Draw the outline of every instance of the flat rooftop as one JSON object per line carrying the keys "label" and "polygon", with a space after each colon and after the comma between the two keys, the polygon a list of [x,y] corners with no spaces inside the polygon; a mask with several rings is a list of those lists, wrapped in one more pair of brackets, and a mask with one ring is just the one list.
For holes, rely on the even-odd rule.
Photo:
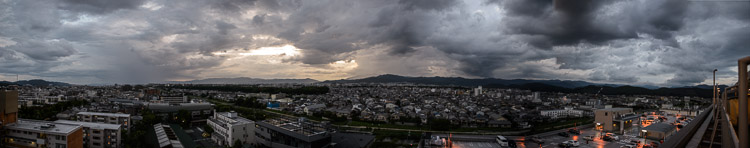
{"label": "flat rooftop", "polygon": [[597,110],[606,111],[622,111],[631,110],[632,112],[632,108],[607,108],[603,109],[599,109]]}
{"label": "flat rooftop", "polygon": [[130,117],[130,114],[116,113],[110,113],[94,112],[80,112],[76,114],[89,115],[103,116],[116,117]]}
{"label": "flat rooftop", "polygon": [[306,136],[312,136],[326,133],[326,129],[319,123],[307,120],[302,122],[300,122],[298,118],[280,117],[279,118],[275,118],[267,119],[260,122],[266,123],[279,128],[299,134]]}
{"label": "flat rooftop", "polygon": [[236,121],[238,122],[231,123],[234,125],[239,124],[254,123],[254,121],[248,119],[243,117],[240,117],[238,114],[233,117],[230,117],[230,112],[219,112],[216,114],[227,117]]}
{"label": "flat rooftop", "polygon": [[93,129],[102,129],[117,130],[121,129],[121,125],[119,124],[111,124],[101,123],[83,122],[78,121],[62,120],[58,120],[54,122],[56,123],[71,124],[80,125],[84,127],[90,128]]}
{"label": "flat rooftop", "polygon": [[81,125],[62,123],[56,123],[48,121],[33,120],[27,119],[20,119],[15,123],[4,126],[9,129],[23,130],[28,131],[32,131],[44,133],[52,133],[66,135],[70,134],[78,129],[82,128]]}
{"label": "flat rooftop", "polygon": [[656,124],[651,124],[651,125],[644,128],[642,129],[650,132],[653,131],[657,131],[666,133],[668,132],[676,129],[676,127],[677,126],[664,123],[654,123]]}

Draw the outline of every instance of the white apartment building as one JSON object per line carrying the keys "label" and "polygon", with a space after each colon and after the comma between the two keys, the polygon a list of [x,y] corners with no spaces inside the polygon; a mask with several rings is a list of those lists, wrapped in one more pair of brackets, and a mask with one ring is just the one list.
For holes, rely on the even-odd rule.
{"label": "white apartment building", "polygon": [[76,114],[76,120],[86,122],[101,123],[114,124],[118,124],[122,125],[124,129],[130,129],[132,121],[131,123],[131,118],[130,114],[114,113],[110,113],[90,112],[80,112]]}
{"label": "white apartment building", "polygon": [[124,146],[122,142],[122,135],[121,133],[122,129],[122,125],[118,124],[94,123],[90,122],[86,122],[65,120],[58,120],[54,122],[56,123],[71,124],[75,125],[79,125],[83,126],[83,131],[84,135],[83,144],[85,147],[92,148],[120,148]]}
{"label": "white apartment building", "polygon": [[580,117],[583,115],[583,111],[581,110],[576,110],[571,107],[565,107],[564,109],[550,110],[544,110],[540,112],[540,115],[543,116],[548,117],[552,119],[555,119],[569,117]]}
{"label": "white apartment building", "polygon": [[237,113],[232,111],[233,112],[215,112],[207,121],[207,123],[214,131],[211,136],[212,140],[222,146],[230,146],[230,147],[234,145],[234,141],[238,140],[245,144],[254,143],[255,126],[255,122],[251,120],[242,117],[238,117]]}

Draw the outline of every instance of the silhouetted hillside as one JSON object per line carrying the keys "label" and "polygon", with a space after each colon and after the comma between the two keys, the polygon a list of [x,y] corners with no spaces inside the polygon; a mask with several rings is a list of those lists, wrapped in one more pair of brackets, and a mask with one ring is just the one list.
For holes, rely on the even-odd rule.
{"label": "silhouetted hillside", "polygon": [[71,84],[60,82],[47,81],[39,79],[34,79],[30,80],[23,80],[14,82],[4,81],[0,81],[0,86],[14,85],[18,85],[22,86],[23,85],[42,86],[70,86]]}

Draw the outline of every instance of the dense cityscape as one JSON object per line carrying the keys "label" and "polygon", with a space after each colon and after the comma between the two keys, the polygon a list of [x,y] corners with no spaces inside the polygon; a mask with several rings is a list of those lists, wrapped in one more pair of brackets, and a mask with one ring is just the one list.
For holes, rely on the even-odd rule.
{"label": "dense cityscape", "polygon": [[[18,146],[36,146],[65,145],[71,147],[280,147],[364,147],[439,147],[449,145],[460,147],[476,147],[486,143],[488,147],[553,146],[567,144],[564,139],[532,141],[529,137],[550,137],[550,132],[575,133],[573,140],[585,141],[581,133],[590,134],[588,142],[607,147],[634,145],[651,142],[660,143],[676,130],[688,124],[691,119],[702,112],[711,102],[706,98],[691,96],[611,95],[576,93],[544,92],[510,88],[494,88],[430,85],[406,83],[315,83],[311,84],[266,84],[244,85],[209,84],[161,84],[101,86],[11,85],[3,86],[3,100],[7,106],[17,104],[17,111],[5,111],[6,120],[35,126],[6,126],[6,144]],[[25,138],[27,133],[67,136],[69,140],[77,134],[75,129],[82,129],[84,137],[77,142],[51,140],[53,136],[38,136]],[[636,128],[646,129],[657,125],[672,126],[660,136],[643,136]],[[595,130],[631,138],[623,143],[616,140],[603,141]],[[464,136],[476,138],[468,141],[458,138],[437,142],[433,140],[446,135],[459,137]],[[615,118],[600,119],[600,111],[619,115]],[[499,143],[495,141],[497,136],[502,136],[511,142]],[[32,139],[49,139],[47,143],[41,143]],[[43,128],[61,128],[49,131]]]}

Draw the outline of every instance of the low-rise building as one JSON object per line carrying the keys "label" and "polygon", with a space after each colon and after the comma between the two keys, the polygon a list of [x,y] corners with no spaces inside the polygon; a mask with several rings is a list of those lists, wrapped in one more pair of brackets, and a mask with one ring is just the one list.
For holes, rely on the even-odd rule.
{"label": "low-rise building", "polygon": [[184,148],[184,147],[174,131],[169,125],[156,124],[155,126],[154,124],[154,132],[155,132],[159,148]]}
{"label": "low-rise building", "polygon": [[637,122],[638,116],[634,114],[632,108],[607,108],[595,110],[595,119],[594,121],[596,130],[601,130],[607,132],[622,132],[626,128],[632,126],[632,122]]}
{"label": "low-rise building", "polygon": [[564,109],[548,110],[544,110],[540,111],[540,115],[543,116],[553,119],[565,118],[570,117],[582,117],[583,113],[583,111],[574,109],[571,107],[565,107]]}
{"label": "low-rise building", "polygon": [[329,147],[331,143],[331,134],[327,132],[326,127],[324,124],[308,121],[303,118],[295,119],[283,117],[278,118],[268,119],[267,120],[256,122],[257,128],[255,129],[256,143],[266,147],[283,148],[299,147],[312,148],[318,148]]}
{"label": "low-rise building", "polygon": [[54,122],[57,123],[79,125],[83,127],[84,139],[84,145],[89,148],[118,148],[123,147],[121,130],[122,132],[122,125],[118,124],[97,123],[65,120],[58,120]]}
{"label": "low-rise building", "polygon": [[83,147],[83,127],[79,125],[60,123],[56,123],[45,121],[23,119],[19,119],[14,123],[8,124],[4,126],[6,133],[5,140],[6,147],[33,148],[38,147],[61,148],[78,148]]}
{"label": "low-rise building", "polygon": [[208,117],[213,114],[213,108],[212,104],[208,103],[192,103],[170,104],[161,104],[151,103],[147,105],[147,108],[153,112],[159,117],[163,118],[167,118],[170,114],[175,115],[181,110],[184,110],[190,113],[192,120],[190,125],[199,125],[206,124]]}
{"label": "low-rise building", "polygon": [[126,129],[130,129],[131,118],[130,114],[114,113],[89,112],[78,112],[76,115],[76,120],[78,121],[89,122],[98,123],[117,124],[124,125],[122,126]]}
{"label": "low-rise building", "polygon": [[176,104],[185,103],[189,103],[188,100],[187,96],[162,96],[160,97],[162,102],[170,104]]}
{"label": "low-rise building", "polygon": [[676,127],[677,126],[664,123],[655,123],[643,128],[641,132],[641,136],[644,136],[649,139],[658,140],[663,140],[667,139],[665,138],[675,133]]}
{"label": "low-rise building", "polygon": [[254,143],[255,131],[255,122],[251,120],[241,117],[239,117],[237,113],[232,111],[233,112],[217,112],[207,120],[207,125],[211,127],[214,131],[211,135],[211,139],[218,144],[222,146],[228,146],[233,147],[235,141],[239,141],[244,144]]}

